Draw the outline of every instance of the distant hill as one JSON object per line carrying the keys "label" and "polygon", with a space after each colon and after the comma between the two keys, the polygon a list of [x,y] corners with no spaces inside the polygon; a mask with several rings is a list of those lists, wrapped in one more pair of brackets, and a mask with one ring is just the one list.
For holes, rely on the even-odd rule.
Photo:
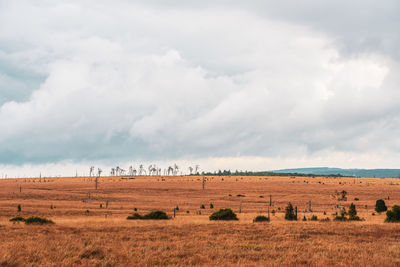
{"label": "distant hill", "polygon": [[319,175],[334,175],[349,176],[356,177],[379,178],[400,178],[400,169],[346,169],[336,168],[320,167],[315,168],[305,168],[289,169],[275,170],[271,172],[278,173],[291,173]]}

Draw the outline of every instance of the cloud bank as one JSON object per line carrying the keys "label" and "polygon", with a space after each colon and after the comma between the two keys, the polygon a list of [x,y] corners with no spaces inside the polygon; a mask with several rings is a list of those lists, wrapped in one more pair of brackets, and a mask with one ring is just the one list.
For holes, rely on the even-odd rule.
{"label": "cloud bank", "polygon": [[[0,1],[0,24],[8,26],[0,28],[0,162],[4,166],[27,164],[37,165],[64,162],[79,164],[83,162],[101,162],[106,165],[132,161],[138,162],[199,161],[211,168],[231,166],[233,162],[242,168],[271,169],[279,167],[298,167],[289,164],[344,166],[343,158],[354,158],[356,167],[395,167],[400,147],[399,129],[400,93],[398,86],[400,80],[398,46],[400,42],[397,32],[398,19],[387,21],[399,7],[395,2],[385,2],[389,7],[366,1],[362,7],[341,0],[332,6],[323,6],[317,1],[306,1],[302,7],[292,8],[284,1],[280,3],[257,1],[250,5],[239,2],[211,2],[187,1],[184,6],[175,1],[71,1]],[[254,160],[260,164],[250,164]]]}

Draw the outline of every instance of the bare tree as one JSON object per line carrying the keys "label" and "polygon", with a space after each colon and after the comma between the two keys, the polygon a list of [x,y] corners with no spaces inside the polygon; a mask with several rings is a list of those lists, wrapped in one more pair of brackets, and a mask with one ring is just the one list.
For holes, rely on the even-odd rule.
{"label": "bare tree", "polygon": [[188,168],[190,172],[190,175],[192,175],[193,167],[189,166]]}
{"label": "bare tree", "polygon": [[177,175],[179,170],[179,168],[177,164],[174,164],[174,175]]}
{"label": "bare tree", "polygon": [[142,164],[139,166],[139,175],[143,175],[143,173],[146,174],[146,170],[145,172],[144,168]]}
{"label": "bare tree", "polygon": [[94,175],[94,166],[91,166],[90,169],[89,176],[92,177],[90,176]]}

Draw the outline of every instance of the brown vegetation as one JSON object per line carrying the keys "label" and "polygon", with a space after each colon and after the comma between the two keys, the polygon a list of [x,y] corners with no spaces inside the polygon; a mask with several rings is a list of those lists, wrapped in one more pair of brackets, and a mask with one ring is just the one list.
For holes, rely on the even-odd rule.
{"label": "brown vegetation", "polygon": [[[207,186],[202,190],[202,177],[137,177],[133,179],[123,179],[119,177],[101,178],[96,191],[93,178],[62,178],[30,179],[0,179],[0,266],[10,266],[43,265],[47,266],[76,265],[102,266],[153,265],[217,265],[221,266],[236,265],[249,266],[272,265],[339,265],[396,266],[400,264],[400,224],[384,223],[385,213],[373,215],[376,199],[384,199],[389,209],[396,204],[400,204],[400,181],[396,179],[314,178],[304,177],[223,177],[207,177]],[[343,190],[347,192],[347,200],[339,203],[347,209],[352,201],[356,204],[358,217],[366,219],[360,222],[332,222],[333,214],[338,213],[337,200],[332,195]],[[141,215],[156,210],[164,210],[173,219],[164,221],[142,220],[126,220],[127,216],[134,213],[134,207]],[[222,208],[232,208],[239,220],[230,222],[210,221],[209,215]],[[29,225],[8,221],[15,216],[27,217],[36,216],[52,219],[54,225]],[[285,208],[289,200],[298,210],[299,221],[284,221]],[[257,215],[268,215],[269,195],[272,195],[271,222],[264,224],[252,223]],[[309,221],[314,214],[318,219],[331,218],[329,222]],[[22,209],[19,213],[17,208],[20,203]],[[216,208],[210,209],[210,202]],[[304,215],[308,220],[302,221]]]}

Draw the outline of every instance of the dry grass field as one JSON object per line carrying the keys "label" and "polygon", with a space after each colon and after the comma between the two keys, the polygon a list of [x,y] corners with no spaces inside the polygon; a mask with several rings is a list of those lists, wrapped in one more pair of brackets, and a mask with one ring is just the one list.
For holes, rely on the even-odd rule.
{"label": "dry grass field", "polygon": [[[384,199],[388,207],[400,203],[400,179],[392,179],[300,177],[208,177],[203,191],[201,177],[191,176],[172,177],[136,177],[132,179],[120,177],[100,177],[97,191],[93,178],[0,179],[0,266],[162,266],[166,265],[177,266],[288,266],[306,265],[317,266],[347,266],[351,265],[370,266],[400,266],[400,224],[384,223],[385,214],[373,214],[376,199]],[[341,201],[346,208],[353,202],[356,206],[359,216],[366,220],[358,222],[332,222],[337,202],[332,195],[344,189],[347,193],[347,201]],[[135,209],[142,214],[155,210],[164,210],[173,218],[173,210],[177,205],[176,217],[166,221],[139,220],[125,220]],[[320,219],[328,217],[331,221],[302,221],[290,222],[284,220],[284,209],[289,201],[298,208],[298,219],[315,215]],[[239,221],[230,222],[210,221],[208,215],[221,208],[231,208],[237,213]],[[28,225],[8,221],[15,216],[40,216],[54,220],[55,225]],[[272,194],[271,223],[253,223],[253,218],[261,214],[266,215],[270,196]],[[308,210],[310,200],[312,212]],[[21,211],[16,210],[21,204]]]}

